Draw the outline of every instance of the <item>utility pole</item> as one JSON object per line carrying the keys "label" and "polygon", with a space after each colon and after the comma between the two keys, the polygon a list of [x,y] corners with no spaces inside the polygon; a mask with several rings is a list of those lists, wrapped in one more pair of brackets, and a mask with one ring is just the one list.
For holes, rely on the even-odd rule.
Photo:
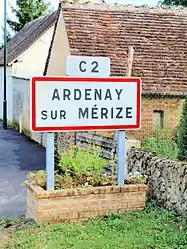
{"label": "utility pole", "polygon": [[3,127],[6,131],[7,127],[7,98],[6,94],[7,90],[7,2],[8,1],[4,0],[4,93],[3,110]]}

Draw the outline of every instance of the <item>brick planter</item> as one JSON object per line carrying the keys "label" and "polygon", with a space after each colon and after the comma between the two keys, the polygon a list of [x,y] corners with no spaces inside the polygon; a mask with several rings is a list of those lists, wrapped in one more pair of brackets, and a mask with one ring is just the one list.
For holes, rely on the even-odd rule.
{"label": "brick planter", "polygon": [[147,189],[148,191],[148,186],[143,184],[135,185],[126,185],[122,187],[117,186],[95,187],[82,188],[47,191],[37,186],[32,185],[31,183],[27,183],[28,192],[27,193],[27,217],[33,219],[38,223],[46,221],[53,221],[53,222],[62,220],[65,221],[78,222],[89,218],[102,216],[107,214],[114,213],[122,213],[126,211],[137,210],[143,210],[145,206],[146,194]]}

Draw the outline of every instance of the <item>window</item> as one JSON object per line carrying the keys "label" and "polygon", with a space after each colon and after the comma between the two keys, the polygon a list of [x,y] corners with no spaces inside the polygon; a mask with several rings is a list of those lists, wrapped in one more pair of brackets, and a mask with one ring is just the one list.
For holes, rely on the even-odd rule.
{"label": "window", "polygon": [[163,129],[164,123],[164,112],[160,110],[159,111],[155,110],[154,112],[153,110],[153,124],[154,128],[156,128]]}

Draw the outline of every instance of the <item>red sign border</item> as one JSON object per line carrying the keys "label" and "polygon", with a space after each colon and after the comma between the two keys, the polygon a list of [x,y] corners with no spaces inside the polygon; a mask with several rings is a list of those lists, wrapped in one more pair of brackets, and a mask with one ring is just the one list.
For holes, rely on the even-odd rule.
{"label": "red sign border", "polygon": [[[103,130],[133,130],[138,129],[140,128],[141,110],[141,79],[139,78],[132,77],[128,78],[114,77],[103,78],[97,77],[99,78],[91,77],[59,77],[44,76],[40,77],[33,77],[31,80],[31,130],[35,132],[45,132],[76,131]],[[36,82],[43,82],[47,83],[52,81],[59,82],[59,83],[63,81],[74,82],[88,82],[86,83],[93,82],[115,82],[125,82],[123,83],[136,82],[137,84],[137,107],[136,124],[134,125],[111,125],[89,126],[72,126],[56,127],[58,126],[52,127],[37,127],[36,124]]]}

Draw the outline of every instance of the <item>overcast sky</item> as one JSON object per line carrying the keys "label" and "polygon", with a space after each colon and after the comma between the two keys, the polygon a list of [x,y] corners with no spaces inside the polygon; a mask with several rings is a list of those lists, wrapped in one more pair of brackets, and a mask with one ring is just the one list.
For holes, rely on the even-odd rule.
{"label": "overcast sky", "polygon": [[[126,4],[132,4],[139,5],[143,4],[156,5],[158,2],[158,0],[106,0],[104,1],[112,2],[116,2]],[[2,36],[3,36],[2,32],[3,20],[4,13],[3,12],[4,4],[4,0],[0,0],[0,43],[2,40]],[[12,15],[9,7],[10,5],[15,6],[16,0],[7,0],[7,14],[9,17],[13,17]],[[59,0],[51,0],[52,5],[55,7],[57,7],[59,2]]]}

